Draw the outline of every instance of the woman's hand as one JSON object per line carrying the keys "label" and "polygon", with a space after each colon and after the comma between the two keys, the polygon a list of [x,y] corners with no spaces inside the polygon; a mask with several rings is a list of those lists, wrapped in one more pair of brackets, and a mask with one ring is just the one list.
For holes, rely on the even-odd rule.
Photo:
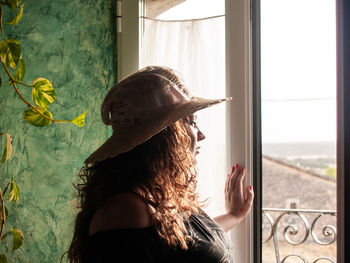
{"label": "woman's hand", "polygon": [[253,202],[254,194],[252,186],[246,187],[244,179],[245,177],[245,168],[240,168],[238,164],[234,165],[232,168],[231,172],[228,176],[225,187],[225,207],[228,214],[235,216],[240,222],[249,212]]}
{"label": "woman's hand", "polygon": [[235,226],[240,223],[249,212],[253,202],[254,194],[252,186],[246,187],[244,182],[245,172],[244,168],[240,168],[237,163],[236,165],[232,167],[231,173],[228,176],[225,186],[225,206],[227,213],[216,217],[214,219],[222,228],[226,232],[230,230]]}

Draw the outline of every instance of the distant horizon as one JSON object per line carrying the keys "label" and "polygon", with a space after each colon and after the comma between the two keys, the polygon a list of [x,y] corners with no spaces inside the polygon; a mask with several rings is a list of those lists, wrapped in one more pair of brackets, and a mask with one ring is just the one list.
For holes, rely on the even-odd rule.
{"label": "distant horizon", "polygon": [[332,143],[336,144],[336,140],[321,140],[317,141],[263,141],[262,144],[300,144],[313,143],[317,144],[318,143]]}
{"label": "distant horizon", "polygon": [[306,142],[295,142],[275,143],[277,142],[271,143],[262,143],[262,155],[273,156],[300,158],[321,158],[336,157],[336,141],[326,141],[312,142],[308,141]]}

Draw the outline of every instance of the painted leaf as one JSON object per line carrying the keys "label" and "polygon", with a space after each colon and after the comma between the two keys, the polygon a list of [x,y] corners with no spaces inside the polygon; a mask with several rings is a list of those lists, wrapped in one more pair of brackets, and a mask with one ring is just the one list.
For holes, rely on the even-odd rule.
{"label": "painted leaf", "polygon": [[24,236],[22,232],[22,231],[17,228],[13,228],[12,230],[11,228],[11,232],[13,236],[13,242],[12,251],[17,249],[21,247],[24,241]]}
{"label": "painted leaf", "polygon": [[54,102],[56,98],[56,94],[54,89],[50,81],[44,78],[36,78],[33,82],[32,96],[35,103],[40,107],[44,109],[48,108],[50,104]]}
{"label": "painted leaf", "polygon": [[21,50],[20,43],[15,39],[6,39],[8,40],[1,41],[0,44],[0,57],[3,63],[10,66],[11,68],[16,69],[17,64],[21,56]]}
{"label": "painted leaf", "polygon": [[16,71],[13,77],[14,77],[14,79],[18,81],[22,81],[24,77],[26,69],[25,63],[23,59],[21,58],[18,63]]}
{"label": "painted leaf", "polygon": [[2,136],[4,135],[6,139],[4,150],[2,157],[1,161],[0,159],[0,164],[1,164],[5,162],[11,157],[12,151],[12,138],[9,134],[5,133],[1,133],[0,136]]}
{"label": "painted leaf", "polygon": [[[29,109],[24,112],[24,120],[29,123],[35,126],[39,127],[43,127],[49,125],[51,122],[51,120],[49,120],[40,115],[40,114],[32,109]],[[42,114],[52,119],[52,115],[49,111],[45,110],[39,110]]]}
{"label": "painted leaf", "polygon": [[1,61],[3,61],[5,63],[7,59],[7,55],[9,51],[8,45],[7,45],[6,41],[1,41],[0,44],[0,57]]}
{"label": "painted leaf", "polygon": [[73,118],[72,123],[79,127],[83,127],[84,125],[85,120],[85,116],[87,112],[86,110],[85,112],[80,115],[74,119]]}
{"label": "painted leaf", "polygon": [[19,41],[15,39],[8,39],[6,41],[9,47],[10,53],[9,51],[9,55],[13,56],[11,61],[9,61],[9,66],[13,68],[14,69],[16,69],[17,64],[21,56],[21,47]]}
{"label": "painted leaf", "polygon": [[7,258],[5,254],[0,254],[0,263],[8,263],[8,262]]}
{"label": "painted leaf", "polygon": [[11,202],[17,202],[19,200],[20,194],[19,189],[15,182],[12,180],[10,184],[10,190],[8,195],[7,200]]}
{"label": "painted leaf", "polygon": [[19,5],[21,0],[6,0],[6,4],[13,10],[16,10]]}
{"label": "painted leaf", "polygon": [[[5,219],[4,221],[5,223],[8,217],[8,210],[6,206],[5,207]],[[2,209],[0,206],[0,223],[2,220]]]}
{"label": "painted leaf", "polygon": [[7,24],[12,25],[16,25],[20,20],[22,16],[23,12],[24,4],[22,4],[21,6],[20,4],[19,10],[16,15],[15,15],[11,21],[7,22]]}

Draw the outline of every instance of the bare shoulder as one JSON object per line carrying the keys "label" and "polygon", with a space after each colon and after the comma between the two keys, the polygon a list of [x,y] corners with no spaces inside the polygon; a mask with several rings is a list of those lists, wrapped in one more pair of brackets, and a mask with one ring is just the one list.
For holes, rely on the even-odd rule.
{"label": "bare shoulder", "polygon": [[109,199],[105,206],[97,210],[91,221],[89,231],[90,235],[95,233],[99,231],[115,229],[136,228],[144,228],[153,225],[152,217],[147,207],[146,203],[135,194],[133,193],[121,193],[116,195]]}

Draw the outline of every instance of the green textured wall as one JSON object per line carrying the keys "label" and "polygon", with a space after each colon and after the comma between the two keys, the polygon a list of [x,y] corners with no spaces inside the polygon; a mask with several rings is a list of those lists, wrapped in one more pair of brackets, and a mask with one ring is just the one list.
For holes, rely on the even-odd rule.
{"label": "green textured wall", "polygon": [[[4,83],[0,89],[0,132],[7,132],[13,136],[13,156],[0,171],[0,184],[4,187],[4,177],[10,178],[13,174],[22,194],[18,204],[8,204],[10,212],[7,225],[21,228],[26,239],[20,251],[15,251],[9,262],[59,262],[60,256],[67,249],[71,239],[75,211],[72,206],[74,191],[72,184],[76,179],[77,172],[90,152],[96,148],[110,135],[111,131],[105,128],[100,117],[100,105],[107,90],[114,84],[116,77],[114,54],[115,39],[114,0],[26,0],[22,19],[16,27],[5,26],[7,37],[14,37],[20,41],[23,55],[27,68],[27,72],[23,82],[31,83],[36,77],[44,77],[49,79],[56,89],[57,99],[49,108],[56,119],[72,119],[87,109],[85,128],[80,128],[70,124],[55,124],[42,128],[32,126],[24,122],[22,114],[26,107],[16,94],[13,88],[6,86],[7,79],[1,67],[0,73]],[[19,86],[26,98],[31,99],[31,88]],[[11,16],[9,7],[4,8],[6,22]],[[4,244],[0,244],[0,252],[4,251]]]}

